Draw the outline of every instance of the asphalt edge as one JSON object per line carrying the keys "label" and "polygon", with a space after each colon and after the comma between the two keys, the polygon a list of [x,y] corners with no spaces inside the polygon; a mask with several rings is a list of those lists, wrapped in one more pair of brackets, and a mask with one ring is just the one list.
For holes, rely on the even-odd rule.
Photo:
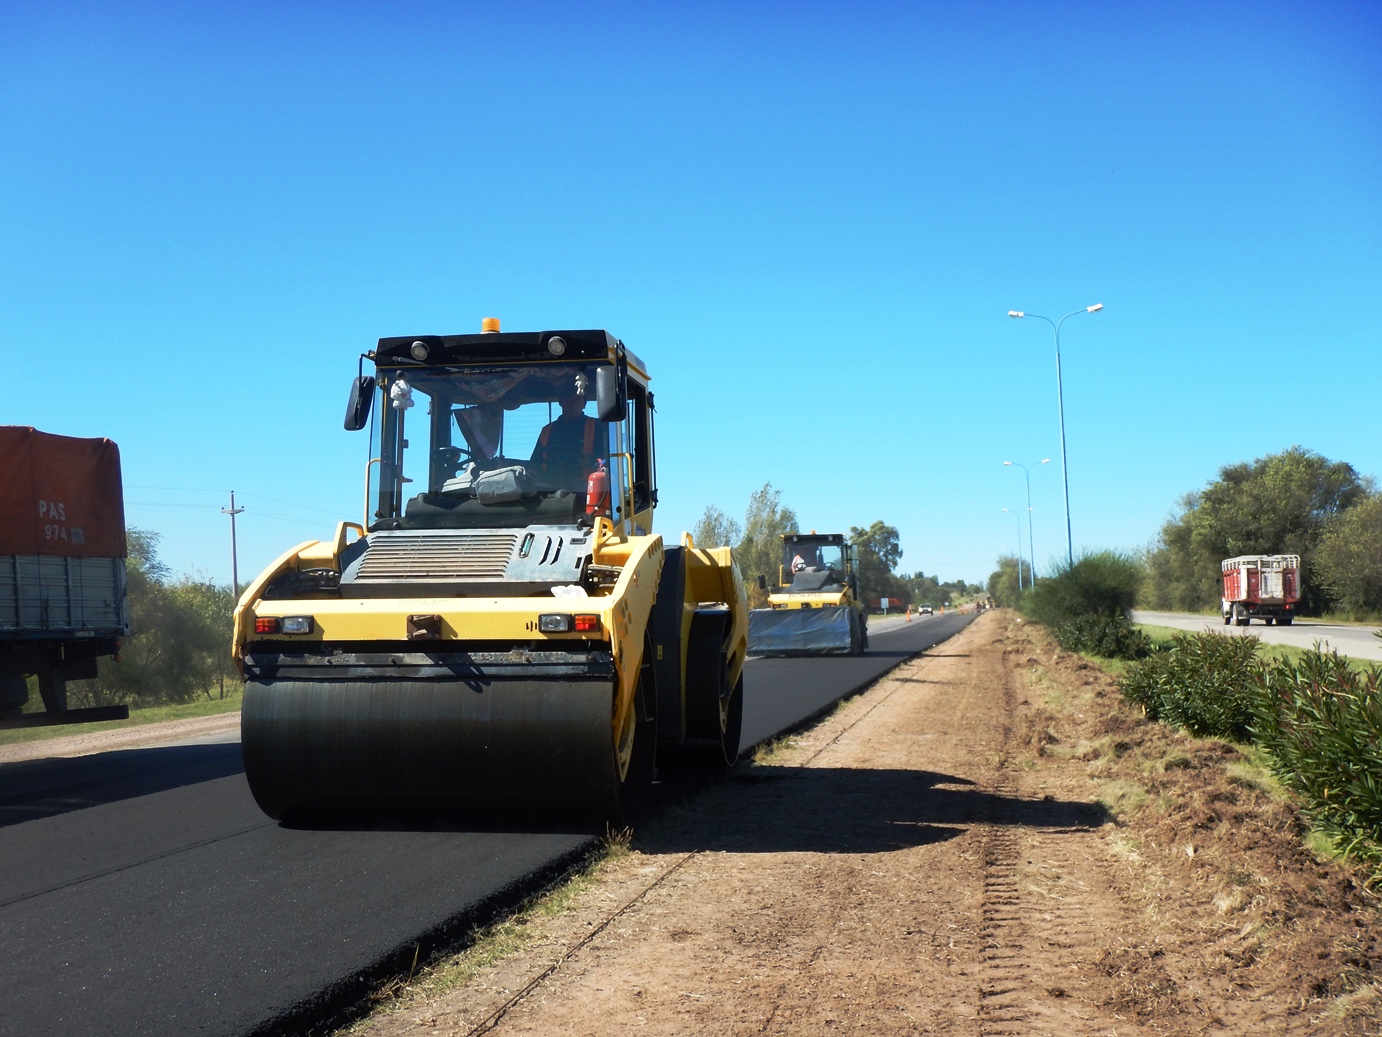
{"label": "asphalt edge", "polygon": [[739,752],[739,762],[743,761],[752,750],[777,739],[800,732],[816,724],[841,703],[859,695],[886,678],[899,667],[908,663],[932,648],[949,640],[968,627],[977,617],[978,612],[967,613],[968,618],[943,638],[900,658],[890,667],[861,681],[815,711],[772,735],[748,745],[741,745]]}
{"label": "asphalt edge", "polygon": [[480,931],[517,910],[523,904],[564,883],[602,854],[601,838],[592,835],[573,848],[412,938],[408,939],[352,975],[339,979],[247,1031],[244,1037],[299,1037],[334,1032],[368,1015],[376,1004],[376,993],[393,980],[404,981],[443,958],[473,946]]}

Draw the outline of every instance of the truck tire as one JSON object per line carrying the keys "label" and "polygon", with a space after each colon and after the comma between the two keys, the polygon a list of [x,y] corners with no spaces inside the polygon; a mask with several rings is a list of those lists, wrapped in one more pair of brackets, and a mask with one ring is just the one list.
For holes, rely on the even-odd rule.
{"label": "truck tire", "polygon": [[27,703],[29,695],[26,677],[0,677],[0,717],[19,713]]}
{"label": "truck tire", "polygon": [[1250,623],[1250,617],[1245,607],[1240,604],[1234,604],[1233,616],[1235,625],[1242,627],[1247,627]]}
{"label": "truck tire", "polygon": [[1291,626],[1294,617],[1289,615],[1277,617],[1277,625],[1282,626]]}

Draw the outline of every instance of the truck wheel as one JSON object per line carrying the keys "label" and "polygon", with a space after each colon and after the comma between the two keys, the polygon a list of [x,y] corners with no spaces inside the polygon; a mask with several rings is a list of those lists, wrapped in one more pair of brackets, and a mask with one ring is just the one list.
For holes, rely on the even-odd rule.
{"label": "truck wheel", "polygon": [[1223,615],[1223,625],[1230,625],[1232,617],[1232,612],[1224,612]]}
{"label": "truck wheel", "polygon": [[1234,619],[1235,625],[1242,627],[1247,627],[1250,622],[1250,617],[1245,607],[1237,603],[1234,607]]}
{"label": "truck wheel", "polygon": [[29,697],[28,687],[26,677],[0,677],[0,716],[19,713],[27,702]]}
{"label": "truck wheel", "polygon": [[1282,616],[1277,618],[1277,626],[1291,626],[1294,616]]}

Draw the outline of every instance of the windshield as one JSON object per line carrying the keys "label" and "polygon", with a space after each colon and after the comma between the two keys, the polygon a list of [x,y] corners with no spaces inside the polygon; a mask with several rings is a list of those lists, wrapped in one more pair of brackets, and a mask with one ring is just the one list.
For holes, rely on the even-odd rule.
{"label": "windshield", "polygon": [[[515,367],[427,368],[380,371],[376,445],[377,471],[371,473],[372,528],[487,527],[576,522],[586,516],[592,473],[603,472],[613,493],[613,514],[617,515],[622,474],[621,423],[600,422],[593,418],[596,363],[546,364]],[[591,513],[612,514],[608,499]]]}
{"label": "windshield", "polygon": [[785,542],[783,549],[783,557],[782,566],[785,580],[790,583],[794,574],[825,572],[830,569],[838,573],[844,573],[843,546],[838,544],[808,544]]}

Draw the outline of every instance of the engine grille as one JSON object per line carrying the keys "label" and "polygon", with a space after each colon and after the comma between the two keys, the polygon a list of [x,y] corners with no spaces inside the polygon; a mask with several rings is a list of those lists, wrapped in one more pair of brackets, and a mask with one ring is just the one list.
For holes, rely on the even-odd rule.
{"label": "engine grille", "polygon": [[518,533],[431,532],[423,533],[374,535],[354,577],[355,582],[401,582],[451,580],[502,580],[518,539]]}

